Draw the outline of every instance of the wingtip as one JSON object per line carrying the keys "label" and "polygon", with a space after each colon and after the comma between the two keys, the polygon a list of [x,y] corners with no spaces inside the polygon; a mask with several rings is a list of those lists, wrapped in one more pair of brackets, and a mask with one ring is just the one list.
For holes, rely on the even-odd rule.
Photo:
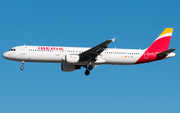
{"label": "wingtip", "polygon": [[117,38],[110,39],[113,40],[111,41],[115,42],[115,39]]}

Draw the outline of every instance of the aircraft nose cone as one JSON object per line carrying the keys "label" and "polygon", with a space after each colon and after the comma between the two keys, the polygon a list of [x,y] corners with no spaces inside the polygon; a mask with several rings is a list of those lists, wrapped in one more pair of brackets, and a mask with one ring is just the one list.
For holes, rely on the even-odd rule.
{"label": "aircraft nose cone", "polygon": [[7,58],[8,56],[7,52],[6,51],[3,55],[4,58]]}

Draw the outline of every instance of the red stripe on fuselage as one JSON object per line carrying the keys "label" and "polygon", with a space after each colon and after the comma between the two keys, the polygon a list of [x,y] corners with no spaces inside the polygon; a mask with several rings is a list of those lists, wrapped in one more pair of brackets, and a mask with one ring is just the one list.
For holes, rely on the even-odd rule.
{"label": "red stripe on fuselage", "polygon": [[149,53],[147,49],[145,52],[138,60],[135,64],[143,63],[152,62],[150,61],[155,61],[156,59],[156,53]]}

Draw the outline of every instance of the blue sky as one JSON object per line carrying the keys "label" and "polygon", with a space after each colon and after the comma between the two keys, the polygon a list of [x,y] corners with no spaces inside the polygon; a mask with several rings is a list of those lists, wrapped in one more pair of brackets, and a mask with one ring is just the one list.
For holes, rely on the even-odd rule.
{"label": "blue sky", "polygon": [[1,66],[0,71],[0,113],[37,113],[41,112],[46,113],[97,113],[101,112],[106,113],[112,112],[117,113],[123,112],[124,113],[167,113],[171,112],[175,113],[179,113],[180,109],[180,96],[179,52],[179,39],[180,23],[179,6],[180,2],[176,0],[150,0],[127,0],[123,1],[115,0],[68,0],[64,1],[52,0],[26,0],[4,0],[0,2],[0,28],[1,46],[0,53],[2,54],[12,47],[25,44],[28,45],[67,46],[92,47],[108,39],[116,38],[115,42],[110,44],[110,48],[145,48],[149,46],[166,27],[172,27],[174,30],[169,48],[177,48],[176,52],[177,56],[173,58],[146,64],[128,66],[118,65],[120,66],[103,65],[93,69],[89,76],[84,75],[85,69],[67,73],[61,71],[61,65],[57,63],[25,63],[25,69],[20,71],[21,62],[9,61],[0,57]]}

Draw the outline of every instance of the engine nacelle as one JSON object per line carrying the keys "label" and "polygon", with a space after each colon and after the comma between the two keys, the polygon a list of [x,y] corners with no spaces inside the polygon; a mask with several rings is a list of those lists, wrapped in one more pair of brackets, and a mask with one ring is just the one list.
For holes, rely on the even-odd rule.
{"label": "engine nacelle", "polygon": [[75,63],[79,62],[80,57],[78,56],[80,55],[66,55],[65,57],[65,61],[68,63]]}
{"label": "engine nacelle", "polygon": [[81,66],[69,64],[65,63],[61,63],[61,70],[64,71],[68,71],[66,72],[77,70],[75,69],[80,69],[81,67]]}

